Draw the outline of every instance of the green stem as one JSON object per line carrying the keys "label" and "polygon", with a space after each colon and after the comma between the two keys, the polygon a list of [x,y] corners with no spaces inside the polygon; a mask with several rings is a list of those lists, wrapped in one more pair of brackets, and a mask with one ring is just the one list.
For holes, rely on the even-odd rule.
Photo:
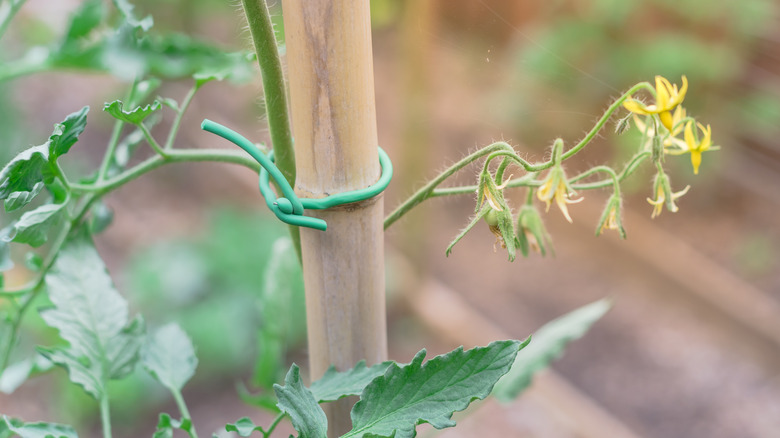
{"label": "green stem", "polygon": [[[469,155],[459,161],[444,171],[420,189],[414,194],[400,205],[384,219],[384,228],[385,230],[413,208],[428,199],[433,197],[433,193],[437,186],[444,182],[449,177],[466,166],[486,155],[496,152],[497,150],[510,151],[514,152],[512,147],[505,142],[496,142]],[[476,191],[476,186],[472,191]]]}
{"label": "green stem", "polygon": [[164,158],[168,156],[168,154],[151,134],[149,130],[143,122],[141,122],[136,125],[141,130],[145,137],[148,143],[156,153]]}
{"label": "green stem", "polygon": [[[576,184],[572,184],[572,188],[576,190],[587,190],[605,187],[616,182],[620,182],[632,174],[645,159],[652,155],[651,153],[646,151],[638,154],[627,164],[621,173],[609,179],[590,183]],[[606,166],[598,166],[574,177],[569,179],[569,183],[573,183],[587,177],[596,172],[609,170],[610,174],[614,174],[614,170]]]}
{"label": "green stem", "polygon": [[100,401],[100,407],[101,421],[103,432],[103,438],[111,438],[112,436],[110,414],[109,398],[107,394],[103,394]]}
{"label": "green stem", "polygon": [[22,6],[27,0],[17,0],[15,1],[11,0],[11,3],[7,15],[6,15],[0,19],[0,39],[3,36],[9,24],[13,18]]}
{"label": "green stem", "polygon": [[[171,391],[182,416],[182,420],[188,420],[192,423],[192,419],[189,411],[181,393],[178,389],[169,388]],[[191,425],[190,430],[190,434],[191,438],[198,438],[198,436],[194,425]]]}
{"label": "green stem", "polygon": [[[242,0],[243,6],[254,45],[261,73],[265,98],[267,117],[276,166],[286,178],[291,187],[295,187],[296,169],[292,134],[288,110],[287,95],[282,65],[278,50],[276,38],[268,7],[264,0]],[[298,227],[290,226],[289,230],[300,262],[301,259],[300,234]]]}
{"label": "green stem", "polygon": [[167,151],[172,150],[174,142],[179,130],[181,121],[184,114],[190,105],[192,100],[199,88],[199,86],[195,85],[190,90],[183,101],[171,126],[166,142],[163,149]]}
{"label": "green stem", "polygon": [[[117,147],[119,143],[122,130],[125,122],[116,119],[110,139],[99,170],[98,172],[97,183],[101,183],[106,178],[112,161],[113,161]],[[125,96],[125,101],[129,102],[135,92],[138,82],[136,78]]]}
{"label": "green stem", "polygon": [[648,90],[655,96],[655,89],[649,82],[642,82],[635,85],[612,103],[601,118],[596,124],[576,146],[566,152],[562,156],[562,160],[565,160],[578,152],[588,144],[593,139],[609,120],[614,112],[621,106],[623,102],[633,94],[642,89]]}
{"label": "green stem", "polygon": [[263,431],[264,438],[269,438],[272,433],[280,422],[280,421],[287,415],[283,412],[277,415],[269,427],[267,431]]}
{"label": "green stem", "polygon": [[166,156],[156,155],[121,173],[101,183],[91,184],[71,184],[72,190],[76,193],[94,193],[101,196],[135,179],[148,172],[170,163],[195,162],[218,162],[238,164],[259,173],[260,165],[241,151],[237,151],[217,149],[185,149],[183,150],[171,150],[166,152]]}
{"label": "green stem", "polygon": [[261,71],[270,136],[274,152],[275,163],[290,184],[294,188],[295,180],[295,160],[292,135],[290,126],[284,76],[269,11],[265,1],[261,0],[242,0],[243,7],[246,15]]}

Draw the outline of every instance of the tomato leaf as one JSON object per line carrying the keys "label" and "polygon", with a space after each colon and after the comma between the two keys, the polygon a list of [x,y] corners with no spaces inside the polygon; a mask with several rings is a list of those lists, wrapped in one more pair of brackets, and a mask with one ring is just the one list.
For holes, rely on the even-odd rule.
{"label": "tomato leaf", "polygon": [[79,8],[71,15],[68,30],[65,39],[64,44],[70,43],[74,41],[85,37],[91,33],[94,29],[98,27],[103,17],[104,11],[102,0],[87,0],[81,4]]}
{"label": "tomato leaf", "polygon": [[64,204],[45,204],[31,211],[25,212],[14,225],[14,230],[15,234],[11,241],[18,243],[25,243],[35,247],[41,246],[46,242],[49,229],[56,223],[64,211]]}
{"label": "tomato leaf", "polygon": [[277,405],[279,409],[289,415],[294,428],[299,432],[299,438],[327,438],[327,419],[324,412],[315,399],[310,390],[303,385],[298,366],[293,364],[285,379],[285,386],[274,385],[274,390],[279,401]]}
{"label": "tomato leaf", "polygon": [[255,425],[252,420],[248,417],[243,417],[234,423],[230,423],[226,424],[225,428],[227,432],[235,432],[241,437],[248,437],[255,431],[259,431],[264,432],[264,429],[260,426]]}
{"label": "tomato leaf", "polygon": [[190,339],[182,329],[174,322],[159,329],[149,336],[141,354],[143,367],[156,379],[165,386],[173,391],[181,391],[183,387],[194,374],[198,362],[196,357],[194,348]]}
{"label": "tomato leaf", "polygon": [[310,389],[316,400],[321,403],[323,402],[334,401],[347,396],[360,395],[366,386],[374,379],[384,374],[393,363],[388,361],[377,364],[371,367],[367,367],[365,361],[361,361],[353,368],[343,372],[336,371],[335,367],[331,366],[319,380],[313,382]]}
{"label": "tomato leaf", "polygon": [[39,348],[39,352],[56,364],[66,369],[71,380],[84,388],[86,392],[99,400],[106,395],[106,384],[111,379],[119,379],[133,371],[138,358],[144,330],[143,320],[138,317],[128,323],[128,304],[115,289],[103,262],[94,247],[89,236],[85,232],[81,232],[64,246],[51,270],[47,273],[45,280],[50,299],[54,306],[40,311],[42,318],[48,325],[59,330],[60,336],[70,344],[66,347]]}
{"label": "tomato leaf", "polygon": [[351,413],[353,429],[342,437],[377,437],[410,438],[416,435],[416,424],[427,423],[438,429],[455,426],[451,417],[454,412],[464,410],[473,400],[483,399],[489,394],[497,380],[509,370],[518,352],[527,343],[512,340],[494,342],[486,347],[479,347],[466,351],[461,347],[451,352],[434,358],[424,364],[425,349],[418,353],[409,365],[401,366],[393,364],[384,375],[373,380],[364,390],[360,400],[354,406]]}
{"label": "tomato leaf", "polygon": [[3,420],[7,429],[21,438],[77,438],[78,436],[75,430],[70,426],[53,423],[38,422],[34,423],[26,423],[15,421],[4,415]]}
{"label": "tomato leaf", "polygon": [[125,111],[123,108],[124,105],[122,101],[118,100],[110,103],[106,103],[103,110],[118,120],[135,125],[142,123],[145,118],[161,108],[161,104],[157,101],[156,101],[143,107],[139,106],[131,111]]}
{"label": "tomato leaf", "polygon": [[87,123],[87,114],[89,111],[89,106],[85,106],[80,110],[70,114],[66,117],[64,121],[56,125],[53,133],[49,138],[49,159],[53,160],[68,152],[72,146],[78,141],[78,138],[85,128]]}
{"label": "tomato leaf", "polygon": [[530,385],[533,376],[539,371],[545,368],[553,361],[561,356],[566,346],[571,342],[583,336],[593,324],[603,316],[611,307],[611,300],[603,299],[580,308],[546,324],[533,335],[533,340],[528,348],[519,353],[510,371],[497,383],[494,394],[499,400],[508,401],[515,398]]}

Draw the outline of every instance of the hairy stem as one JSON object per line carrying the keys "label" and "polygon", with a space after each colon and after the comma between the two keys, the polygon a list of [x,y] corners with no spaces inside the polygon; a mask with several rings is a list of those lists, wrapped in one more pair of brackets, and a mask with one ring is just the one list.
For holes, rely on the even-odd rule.
{"label": "hairy stem", "polygon": [[194,162],[218,162],[238,164],[259,173],[260,165],[242,152],[229,150],[215,149],[185,149],[183,150],[171,150],[166,152],[166,156],[156,155],[121,173],[101,183],[91,184],[70,184],[75,193],[93,193],[102,195],[115,189],[163,165],[171,163]]}
{"label": "hairy stem", "polygon": [[[260,67],[266,106],[266,111],[270,136],[274,153],[275,164],[287,180],[291,187],[295,187],[296,169],[292,132],[288,110],[287,96],[284,76],[276,39],[267,4],[264,0],[242,0],[242,5],[245,12]],[[300,233],[298,227],[289,226],[290,234],[300,262],[301,254]]]}
{"label": "hairy stem", "polygon": [[514,152],[513,148],[508,144],[504,142],[496,142],[465,157],[444,171],[420,189],[414,194],[400,205],[391,213],[385,218],[384,225],[385,230],[413,208],[433,196],[434,190],[449,177],[466,166],[486,155],[499,151]]}
{"label": "hairy stem", "polygon": [[641,82],[632,87],[610,105],[604,114],[596,124],[576,146],[562,154],[562,161],[574,155],[587,145],[593,139],[609,120],[615,111],[621,106],[623,102],[633,94],[642,89],[648,90],[655,96],[655,89],[649,82]]}

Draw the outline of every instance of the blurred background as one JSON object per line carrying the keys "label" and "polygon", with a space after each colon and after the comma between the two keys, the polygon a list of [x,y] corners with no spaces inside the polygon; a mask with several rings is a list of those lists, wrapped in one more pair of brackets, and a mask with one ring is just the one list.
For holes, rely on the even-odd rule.
{"label": "blurred background", "polygon": [[[420,347],[435,353],[500,335],[523,339],[548,320],[605,296],[614,298],[614,309],[544,374],[527,396],[508,406],[487,402],[441,436],[582,437],[609,436],[659,438],[777,437],[780,425],[780,117],[780,5],[771,0],[713,1],[695,0],[372,0],[379,141],[393,159],[396,175],[384,200],[388,212],[446,165],[495,140],[506,140],[531,161],[545,158],[554,137],[574,145],[624,89],[660,74],[677,84],[685,74],[691,84],[684,104],[690,114],[711,127],[720,151],[705,153],[699,176],[692,173],[689,156],[668,157],[665,164],[675,189],[691,184],[676,213],[665,212],[651,221],[652,169],[645,165],[625,184],[624,223],[629,237],[623,242],[614,233],[593,237],[608,192],[584,191],[585,201],[569,208],[575,223],[569,225],[554,207],[544,218],[555,247],[555,257],[532,256],[509,263],[486,226],[477,226],[446,258],[443,251],[473,213],[473,196],[429,200],[387,231],[387,268],[391,358],[407,362]],[[197,426],[206,434],[243,415],[263,418],[256,407],[264,398],[251,396],[278,378],[278,363],[306,363],[300,273],[294,266],[285,266],[285,300],[270,298],[274,280],[265,275],[276,240],[286,231],[264,211],[254,175],[246,169],[216,164],[176,164],[151,173],[106,197],[115,221],[96,241],[119,289],[151,326],[177,320],[194,339],[201,364],[194,380],[185,390]],[[99,108],[125,94],[128,82],[111,74],[55,69],[0,82],[0,163],[32,144],[40,144],[64,115],[91,104],[88,128],[65,161],[67,172],[83,176],[99,165],[113,122]],[[203,117],[226,123],[257,141],[268,141],[258,79],[240,83],[209,83],[199,92],[182,124],[179,147],[226,147],[198,129]],[[181,32],[231,51],[249,49],[250,42],[237,6],[216,0],[138,0],[136,10],[154,15],[156,33]],[[0,394],[0,412],[30,419],[71,423],[88,430],[95,425],[96,405],[55,371],[27,382],[12,395]],[[0,43],[3,59],[17,59],[28,47],[57,41],[79,0],[28,0]],[[159,410],[176,411],[166,394],[141,374],[113,387],[118,436],[151,435]],[[635,129],[619,137],[610,126],[566,168],[583,169],[603,163],[617,167],[635,152],[640,138]],[[17,356],[29,355],[37,342],[49,346],[57,337],[30,313]],[[192,82],[171,80],[156,93],[182,100]],[[5,277],[8,285],[21,284],[32,275],[21,263]],[[476,168],[463,171],[451,184],[475,184]],[[511,205],[521,206],[525,190],[508,191]],[[154,130],[162,137],[173,118],[168,113]],[[278,4],[273,4],[279,33],[283,36]],[[266,315],[288,315],[282,326]],[[0,227],[12,218],[4,212]]]}

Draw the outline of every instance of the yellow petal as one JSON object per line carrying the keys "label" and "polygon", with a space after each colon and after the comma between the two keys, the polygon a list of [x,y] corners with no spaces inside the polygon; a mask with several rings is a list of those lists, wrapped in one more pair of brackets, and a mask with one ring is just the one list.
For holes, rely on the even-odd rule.
{"label": "yellow petal", "polygon": [[657,107],[660,109],[668,110],[667,106],[669,103],[671,97],[670,94],[672,90],[672,86],[668,80],[660,76],[656,76],[656,92],[657,94],[656,99]]}
{"label": "yellow petal", "polygon": [[636,100],[632,99],[628,99],[623,102],[623,106],[629,111],[633,113],[643,115],[647,115],[651,114],[646,106],[640,102]]}
{"label": "yellow petal", "polygon": [[673,128],[673,119],[672,115],[669,111],[665,111],[660,113],[659,116],[660,119],[662,124],[671,132]]}
{"label": "yellow petal", "polygon": [[699,127],[704,134],[704,138],[699,148],[702,151],[709,149],[711,145],[711,126],[708,124],[706,128],[700,123],[697,123]]}
{"label": "yellow petal", "polygon": [[684,135],[685,142],[689,150],[693,151],[697,149],[697,145],[695,139],[693,131],[693,124],[690,120],[685,126]]}
{"label": "yellow petal", "polygon": [[684,74],[682,77],[682,85],[680,90],[674,100],[673,104],[676,105],[680,104],[683,101],[686,94],[688,87],[688,83],[687,78]]}
{"label": "yellow petal", "polygon": [[701,151],[697,150],[692,150],[691,153],[691,162],[693,167],[694,173],[694,174],[698,174],[699,167],[701,163],[702,157]]}

